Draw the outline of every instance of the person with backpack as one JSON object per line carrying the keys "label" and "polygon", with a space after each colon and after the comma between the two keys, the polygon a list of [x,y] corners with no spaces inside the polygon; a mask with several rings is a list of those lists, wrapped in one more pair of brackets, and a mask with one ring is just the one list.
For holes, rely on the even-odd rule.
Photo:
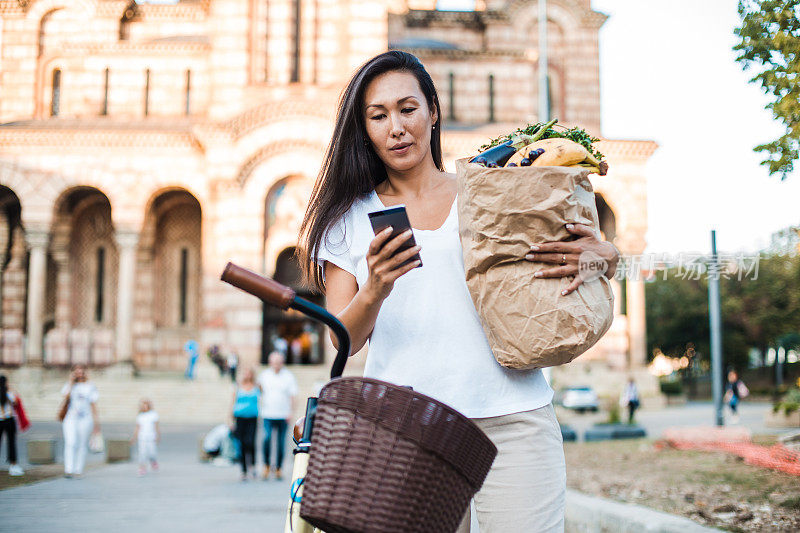
{"label": "person with backpack", "polygon": [[738,373],[734,370],[730,370],[728,374],[724,401],[729,407],[732,414],[731,419],[732,423],[739,423],[738,405],[741,400],[742,399],[749,395],[749,391],[744,383],[739,378]]}

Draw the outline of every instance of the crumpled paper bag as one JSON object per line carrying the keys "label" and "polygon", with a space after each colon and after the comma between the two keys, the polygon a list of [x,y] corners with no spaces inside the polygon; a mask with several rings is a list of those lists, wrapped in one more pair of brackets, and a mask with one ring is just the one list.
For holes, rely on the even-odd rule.
{"label": "crumpled paper bag", "polygon": [[532,276],[538,270],[553,268],[554,264],[525,261],[524,257],[532,245],[548,241],[575,240],[565,228],[566,223],[583,223],[600,230],[593,189],[588,177],[589,170],[563,167],[530,167],[486,168],[462,159],[457,161],[459,226],[468,289],[482,322],[483,328],[496,359],[502,366],[518,369],[540,368],[565,364],[586,351],[608,331],[613,320],[613,293],[608,280],[604,275],[583,283],[577,290],[563,297],[560,293],[574,278],[537,279]]}

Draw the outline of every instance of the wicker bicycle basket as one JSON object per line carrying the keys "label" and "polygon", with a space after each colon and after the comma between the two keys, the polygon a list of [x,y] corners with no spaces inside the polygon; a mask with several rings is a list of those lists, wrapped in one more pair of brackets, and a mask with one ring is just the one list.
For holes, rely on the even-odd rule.
{"label": "wicker bicycle basket", "polygon": [[452,533],[458,528],[472,497],[481,486],[497,453],[496,447],[474,423],[455,410],[436,400],[407,388],[374,379],[349,377],[332,380],[320,392],[301,507],[301,517],[326,533],[438,533]]}

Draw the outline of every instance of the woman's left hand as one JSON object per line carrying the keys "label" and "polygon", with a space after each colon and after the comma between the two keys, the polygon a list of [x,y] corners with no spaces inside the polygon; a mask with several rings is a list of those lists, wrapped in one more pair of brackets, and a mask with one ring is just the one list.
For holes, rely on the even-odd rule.
{"label": "woman's left hand", "polygon": [[619,259],[619,252],[613,244],[599,239],[593,228],[583,224],[566,224],[566,230],[580,238],[573,241],[564,241],[548,242],[532,246],[530,252],[525,256],[525,260],[546,263],[553,263],[560,266],[538,271],[533,276],[537,278],[557,278],[569,276],[576,276],[570,284],[561,294],[566,295],[577,289],[584,281],[579,274],[579,261],[582,253],[591,252],[602,258],[608,266],[605,275],[610,278],[614,275]]}

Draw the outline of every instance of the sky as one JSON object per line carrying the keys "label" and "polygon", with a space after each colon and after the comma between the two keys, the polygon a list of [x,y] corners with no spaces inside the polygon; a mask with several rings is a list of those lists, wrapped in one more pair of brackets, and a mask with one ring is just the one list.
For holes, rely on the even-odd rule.
{"label": "sky", "polygon": [[[800,170],[782,182],[778,176],[770,177],[753,147],[776,139],[784,130],[764,107],[769,101],[757,85],[748,83],[754,72],[742,70],[731,47],[737,42],[732,30],[739,24],[737,0],[592,0],[592,8],[610,16],[600,33],[602,135],[610,139],[649,139],[660,144],[644,170],[648,186],[648,214],[647,253],[709,252],[711,228],[716,230],[718,251],[727,252],[755,252],[768,246],[772,232],[800,223]],[[438,9],[471,9],[471,0],[440,0]]]}

